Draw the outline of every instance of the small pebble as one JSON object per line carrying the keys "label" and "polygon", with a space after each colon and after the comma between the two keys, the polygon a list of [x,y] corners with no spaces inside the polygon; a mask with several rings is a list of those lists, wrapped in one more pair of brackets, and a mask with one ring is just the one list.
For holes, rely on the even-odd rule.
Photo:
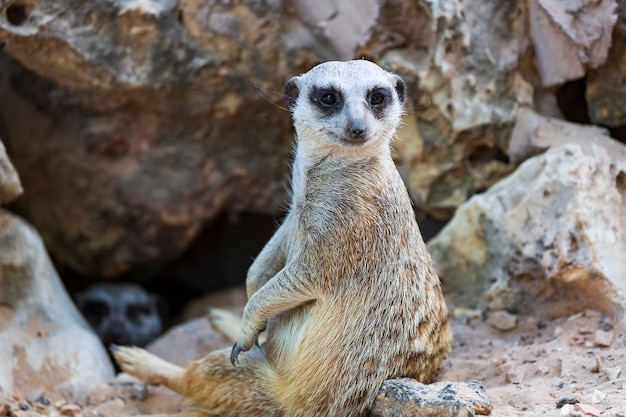
{"label": "small pebble", "polygon": [[596,417],[600,416],[600,411],[596,408],[590,405],[581,403],[579,403],[574,406],[574,410],[579,410],[585,414],[591,416]]}
{"label": "small pebble", "polygon": [[40,398],[44,397],[44,392],[42,389],[38,389],[25,396],[25,398],[28,402],[33,403],[38,402]]}
{"label": "small pebble", "polygon": [[621,367],[613,367],[611,368],[607,368],[606,367],[605,372],[609,381],[614,381],[618,379],[621,372]]}
{"label": "small pebble", "polygon": [[21,410],[26,411],[30,409],[28,408],[30,408],[28,404],[21,402],[18,405],[18,406]]}
{"label": "small pebble", "polygon": [[63,406],[59,409],[61,415],[71,417],[77,417],[81,415],[81,409],[78,405],[72,404],[68,404]]}
{"label": "small pebble", "polygon": [[569,404],[575,404],[579,402],[577,399],[569,397],[563,397],[556,403],[556,407],[558,408],[562,408],[564,405]]}
{"label": "small pebble", "polygon": [[122,399],[118,398],[106,402],[95,407],[93,411],[96,415],[115,416],[119,416],[124,415],[125,403]]}
{"label": "small pebble", "polygon": [[523,381],[524,377],[524,371],[519,368],[515,368],[517,369],[513,369],[506,372],[506,378],[507,382],[514,384],[519,384]]}
{"label": "small pebble", "polygon": [[9,403],[3,403],[1,404],[0,405],[0,416],[3,417],[7,416],[9,412],[11,407],[10,407]]}
{"label": "small pebble", "polygon": [[608,347],[612,345],[613,341],[614,333],[611,331],[597,330],[595,333],[594,343],[598,346],[603,347]]}
{"label": "small pebble", "polygon": [[601,362],[600,358],[596,356],[597,357],[591,358],[589,362],[585,367],[587,369],[591,372],[594,373],[599,373],[601,369]]}
{"label": "small pebble", "polygon": [[549,369],[548,366],[541,364],[542,365],[538,365],[538,373],[542,375],[546,375],[549,373]]}
{"label": "small pebble", "polygon": [[508,311],[500,310],[494,312],[490,314],[488,320],[487,318],[487,323],[497,330],[502,331],[509,331],[515,329],[517,326],[518,320],[517,316],[507,312]]}
{"label": "small pebble", "polygon": [[607,396],[606,394],[596,389],[592,394],[590,398],[592,403],[597,404],[603,401]]}

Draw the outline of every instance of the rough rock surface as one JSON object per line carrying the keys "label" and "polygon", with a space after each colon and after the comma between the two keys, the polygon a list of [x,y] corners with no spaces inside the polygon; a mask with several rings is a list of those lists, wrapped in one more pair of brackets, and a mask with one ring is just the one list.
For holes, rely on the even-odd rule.
{"label": "rough rock surface", "polygon": [[442,381],[426,385],[408,378],[387,380],[382,387],[370,413],[371,417],[387,417],[402,416],[425,417],[468,417],[478,415],[487,415],[491,413],[492,406],[483,386],[478,381],[462,382],[454,382]]}
{"label": "rough rock surface", "polygon": [[530,31],[535,51],[537,64],[544,88],[561,84],[566,81],[582,78],[585,74],[587,68],[597,68],[606,61],[611,41],[612,30],[617,20],[616,10],[617,4],[616,0],[602,0],[598,1],[588,0],[569,0],[556,2],[549,0],[529,0],[528,4]]}
{"label": "rough rock surface", "polygon": [[[596,128],[584,129],[572,124],[543,118],[531,114],[521,118],[514,134],[519,140],[526,135],[527,149],[552,147],[543,154],[525,161],[512,175],[496,184],[484,194],[477,195],[460,207],[452,220],[428,246],[446,290],[458,304],[473,307],[481,305],[487,309],[562,316],[589,308],[622,316],[626,299],[626,220],[626,147],[604,135]],[[578,136],[569,134],[577,130]]]}
{"label": "rough rock surface", "polygon": [[316,60],[307,47],[308,38],[289,37],[290,43],[281,48],[281,11],[277,2],[245,1],[227,2],[181,1],[149,2],[128,0],[103,3],[79,0],[36,2],[5,1],[0,11],[0,37],[6,53],[2,58],[0,114],[4,121],[8,149],[27,191],[16,208],[38,227],[58,260],[80,273],[103,276],[120,274],[138,266],[154,265],[179,255],[187,247],[202,225],[224,210],[275,213],[284,201],[286,177],[291,149],[291,124],[288,112],[283,110],[281,87],[287,77],[310,67]]}

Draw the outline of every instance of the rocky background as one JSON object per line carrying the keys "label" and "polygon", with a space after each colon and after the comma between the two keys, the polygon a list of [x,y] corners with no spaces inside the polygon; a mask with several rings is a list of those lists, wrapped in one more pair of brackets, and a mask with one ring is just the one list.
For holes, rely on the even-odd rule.
{"label": "rocky background", "polygon": [[[293,132],[281,95],[283,81],[323,60],[365,58],[405,77],[410,100],[394,153],[455,316],[457,343],[441,379],[481,379],[495,404],[493,415],[515,415],[531,410],[546,413],[594,413],[579,405],[594,402],[581,386],[596,387],[605,396],[594,406],[606,416],[625,416],[624,378],[617,369],[626,352],[622,328],[626,321],[626,47],[626,2],[619,0],[322,0],[0,0],[0,182],[0,201],[7,210],[0,212],[0,341],[0,396],[31,396],[7,402],[5,415],[33,412],[37,388],[91,412],[84,391],[109,379],[113,370],[97,342],[73,370],[47,372],[49,383],[39,386],[26,374],[43,370],[43,351],[53,356],[52,335],[91,340],[90,330],[71,304],[35,230],[39,231],[64,284],[72,292],[98,280],[133,280],[168,298],[173,313],[202,311],[205,302],[187,305],[194,295],[243,283],[248,263],[271,234],[286,205]],[[129,413],[150,411],[143,394],[124,394],[112,388],[111,398],[125,397]],[[536,367],[529,379],[514,364],[518,359]],[[581,375],[567,363],[598,361]],[[542,394],[519,401],[519,391],[533,386]],[[85,380],[81,393],[72,388],[79,373]],[[535,356],[525,358],[519,346],[533,346]],[[237,296],[226,301],[236,308],[244,302]],[[42,412],[59,412],[63,408],[43,405]],[[90,369],[95,360],[107,369]],[[569,398],[558,410],[553,403]]]}

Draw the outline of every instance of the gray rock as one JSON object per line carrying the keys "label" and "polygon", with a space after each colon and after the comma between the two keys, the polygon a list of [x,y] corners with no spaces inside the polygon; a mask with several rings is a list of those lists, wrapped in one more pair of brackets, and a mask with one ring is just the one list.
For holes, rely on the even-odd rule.
{"label": "gray rock", "polygon": [[443,381],[430,384],[423,384],[408,378],[386,380],[378,395],[370,413],[371,417],[390,417],[401,416],[424,417],[465,417],[490,414],[492,406],[483,386],[478,381],[462,382],[455,382]]}
{"label": "gray rock", "polygon": [[571,0],[554,2],[550,0],[532,0],[528,2],[530,31],[535,51],[537,64],[542,82],[545,87],[558,85],[570,80],[578,79],[584,76],[587,68],[597,68],[606,61],[612,38],[612,31],[617,19],[616,10],[617,4],[616,0],[585,1]]}
{"label": "gray rock", "polygon": [[550,147],[545,153],[527,160],[509,177],[499,182],[485,193],[475,196],[460,208],[450,222],[430,244],[429,248],[445,288],[459,304],[474,308],[480,305],[489,310],[507,310],[513,312],[565,316],[591,308],[621,317],[626,300],[626,251],[626,147],[604,135],[601,131],[581,128],[578,136],[569,137],[568,133],[575,125],[538,118],[532,128],[525,129],[529,132],[528,143]]}
{"label": "gray rock", "polygon": [[0,358],[0,397],[17,394],[25,396],[41,388],[49,395],[59,395],[74,397],[76,401],[83,401],[92,389],[103,384],[113,376],[113,369],[108,356],[96,335],[80,315],[65,291],[36,231],[22,220],[6,211],[0,209]]}
{"label": "gray rock", "polygon": [[500,310],[499,311],[495,311],[489,314],[487,321],[488,325],[489,324],[494,328],[501,331],[509,331],[514,329],[517,327],[518,317],[506,311]]}

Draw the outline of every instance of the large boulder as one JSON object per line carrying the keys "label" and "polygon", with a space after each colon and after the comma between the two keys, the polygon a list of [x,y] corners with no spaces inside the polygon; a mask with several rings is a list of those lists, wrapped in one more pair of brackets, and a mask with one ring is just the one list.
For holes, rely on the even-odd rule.
{"label": "large boulder", "polygon": [[24,2],[17,0],[4,3],[0,14],[0,36],[5,52],[0,61],[1,114],[10,155],[27,190],[15,208],[37,226],[58,261],[78,272],[98,276],[114,276],[138,267],[152,266],[182,254],[204,224],[225,210],[276,213],[284,201],[292,137],[290,115],[283,108],[281,85],[289,76],[312,66],[317,58],[308,49],[308,38],[291,37],[289,44],[282,45],[282,12],[278,3],[259,1],[214,2],[184,1],[149,2],[129,0],[106,2],[75,0]]}
{"label": "large boulder", "polygon": [[530,153],[549,148],[545,153],[528,159],[509,177],[500,181],[486,192],[475,196],[459,208],[452,220],[428,246],[445,287],[454,303],[468,307],[552,316],[563,316],[587,309],[593,309],[623,317],[626,300],[626,171],[626,146],[609,138],[604,130],[539,117],[533,113],[520,116],[514,135],[518,154]]}

